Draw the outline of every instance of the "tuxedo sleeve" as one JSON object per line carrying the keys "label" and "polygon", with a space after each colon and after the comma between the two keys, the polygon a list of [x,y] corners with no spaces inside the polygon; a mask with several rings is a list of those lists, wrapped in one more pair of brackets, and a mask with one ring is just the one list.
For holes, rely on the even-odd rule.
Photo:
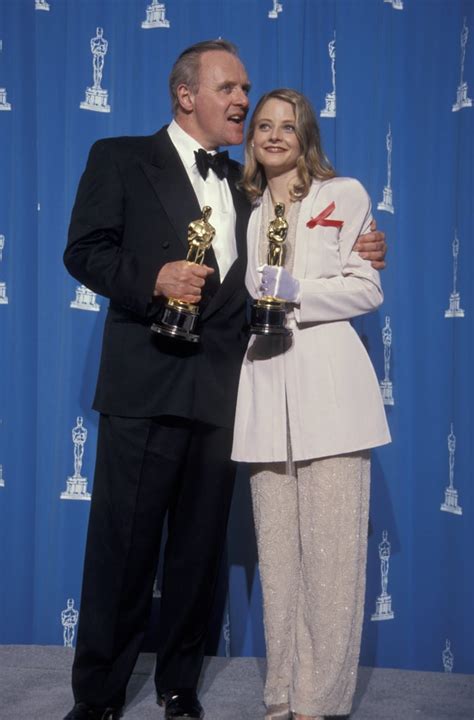
{"label": "tuxedo sleeve", "polygon": [[118,164],[114,158],[108,141],[99,140],[91,149],[86,167],[80,181],[70,223],[67,246],[64,255],[64,262],[71,275],[94,292],[107,297],[115,303],[141,316],[146,316],[152,305],[153,292],[157,271],[145,258],[134,252],[132,248],[123,246],[123,237],[126,199],[124,182]]}
{"label": "tuxedo sleeve", "polygon": [[345,220],[339,233],[338,246],[339,268],[333,277],[311,278],[300,279],[300,305],[295,307],[295,316],[298,323],[326,322],[344,320],[373,311],[384,301],[379,275],[368,260],[363,260],[353,248],[358,236],[369,231],[372,217],[370,198],[361,184],[353,179],[347,179],[336,204],[340,216]]}

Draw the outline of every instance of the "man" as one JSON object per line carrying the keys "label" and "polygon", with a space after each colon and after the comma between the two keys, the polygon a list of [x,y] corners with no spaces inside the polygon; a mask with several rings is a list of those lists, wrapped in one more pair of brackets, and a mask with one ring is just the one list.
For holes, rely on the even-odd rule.
{"label": "man", "polygon": [[[175,121],[151,137],[120,138],[98,141],[92,148],[73,209],[65,260],[66,267],[81,283],[110,299],[94,408],[101,412],[94,486],[88,532],[77,644],[73,670],[73,689],[76,703],[66,720],[111,720],[120,717],[128,681],[141,646],[149,614],[164,517],[168,516],[168,538],[165,552],[155,683],[167,720],[204,717],[196,692],[232,493],[235,467],[230,460],[233,418],[240,366],[247,341],[245,330],[246,228],[250,207],[238,189],[239,165],[220,156],[208,158],[203,152],[242,143],[244,122],[248,109],[249,79],[233,45],[222,40],[199,43],[180,54],[169,79]],[[158,335],[149,331],[169,296],[200,305],[200,343],[194,344]],[[186,264],[188,224],[200,217],[204,205],[212,207],[211,223],[217,231],[203,266]],[[384,242],[372,234],[368,248],[382,263]]]}

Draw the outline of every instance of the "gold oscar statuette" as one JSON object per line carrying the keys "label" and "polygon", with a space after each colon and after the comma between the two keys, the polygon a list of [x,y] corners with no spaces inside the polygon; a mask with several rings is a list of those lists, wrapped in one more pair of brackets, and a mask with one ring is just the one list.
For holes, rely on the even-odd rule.
{"label": "gold oscar statuette", "polygon": [[[265,295],[251,303],[251,309],[250,332],[259,335],[291,335],[292,333],[286,326],[286,302],[274,296]],[[288,232],[288,223],[284,216],[285,205],[279,202],[275,204],[275,218],[270,221],[267,232],[268,243],[267,264],[274,267],[281,267],[284,261],[285,243]]]}
{"label": "gold oscar statuette", "polygon": [[[176,338],[190,342],[199,342],[199,335],[196,331],[199,317],[199,309],[198,305],[186,302],[178,298],[169,297],[165,305],[161,319],[151,326],[151,330],[162,335]],[[189,223],[187,232],[188,250],[186,261],[197,265],[203,265],[205,254],[210,246],[215,235],[215,229],[208,221],[213,209],[209,206],[203,206],[202,217]]]}

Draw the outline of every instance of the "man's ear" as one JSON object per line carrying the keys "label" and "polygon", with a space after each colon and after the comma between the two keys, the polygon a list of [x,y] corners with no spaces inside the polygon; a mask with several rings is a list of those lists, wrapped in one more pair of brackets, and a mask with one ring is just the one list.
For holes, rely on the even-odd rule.
{"label": "man's ear", "polygon": [[179,104],[182,111],[186,113],[191,113],[194,108],[194,95],[191,91],[188,85],[182,84],[178,86],[176,91]]}

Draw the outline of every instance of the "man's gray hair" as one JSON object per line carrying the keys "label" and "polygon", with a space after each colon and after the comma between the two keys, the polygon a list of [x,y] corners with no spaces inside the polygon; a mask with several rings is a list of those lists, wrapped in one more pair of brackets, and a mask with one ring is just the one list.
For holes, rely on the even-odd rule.
{"label": "man's gray hair", "polygon": [[199,78],[200,58],[203,53],[211,51],[223,51],[238,56],[238,51],[236,46],[231,42],[221,39],[203,41],[195,44],[186,49],[180,54],[173,67],[169,79],[169,88],[172,104],[172,110],[174,117],[180,108],[177,92],[178,87],[183,84],[188,86],[193,93],[197,93],[199,86]]}

